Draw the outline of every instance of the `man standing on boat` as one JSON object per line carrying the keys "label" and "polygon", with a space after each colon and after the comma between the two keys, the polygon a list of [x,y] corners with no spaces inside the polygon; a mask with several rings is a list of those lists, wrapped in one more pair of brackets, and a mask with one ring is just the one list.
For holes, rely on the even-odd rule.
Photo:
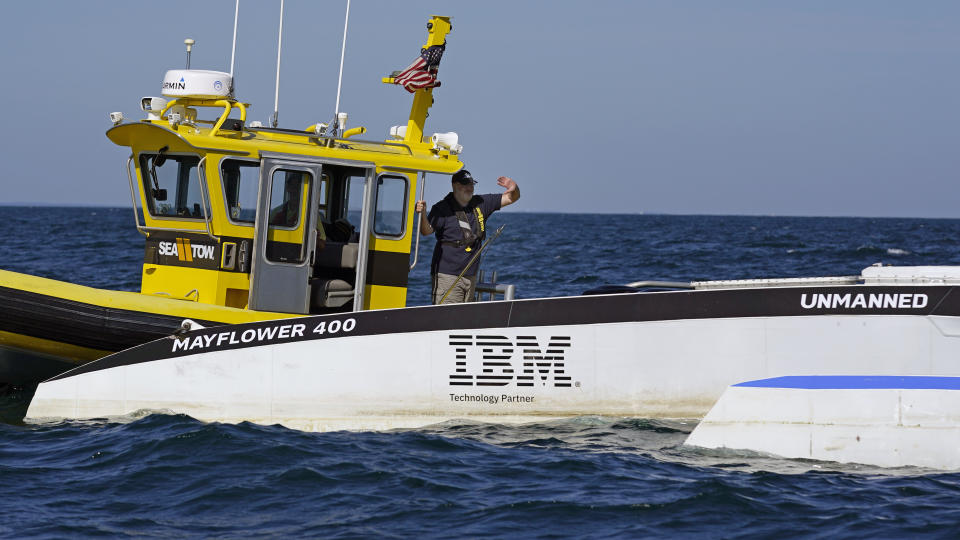
{"label": "man standing on boat", "polygon": [[475,290],[478,266],[476,260],[468,267],[477,249],[481,247],[485,238],[487,218],[494,212],[517,201],[521,197],[516,181],[502,175],[496,182],[506,190],[501,194],[474,195],[475,181],[469,171],[463,169],[452,175],[452,190],[446,197],[431,208],[429,215],[425,216],[426,202],[421,200],[416,203],[416,211],[421,215],[420,232],[425,235],[436,233],[437,237],[431,265],[433,304],[439,304],[446,293],[445,304],[465,302],[472,298]]}

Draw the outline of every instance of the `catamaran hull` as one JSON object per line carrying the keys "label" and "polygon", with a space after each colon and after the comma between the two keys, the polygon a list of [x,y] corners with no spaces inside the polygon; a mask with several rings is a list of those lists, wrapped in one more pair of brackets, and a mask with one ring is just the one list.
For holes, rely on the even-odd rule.
{"label": "catamaran hull", "polygon": [[960,377],[852,376],[791,376],[745,382],[729,387],[686,440],[685,445],[714,449],[746,450],[771,454],[783,457],[865,464],[887,467],[913,466],[947,470],[960,470]]}
{"label": "catamaran hull", "polygon": [[[453,418],[508,422],[583,415],[698,418],[706,413],[728,385],[741,381],[787,375],[828,374],[960,375],[960,294],[951,287],[851,287],[716,290],[576,297],[401,309],[256,323],[194,331],[181,339],[165,338],[93,362],[39,385],[27,418],[86,418],[125,415],[142,409],[171,411],[210,421],[276,423],[304,430],[373,429],[420,426]],[[887,308],[851,308],[849,298],[833,307],[832,294],[893,294]],[[827,295],[826,307],[808,306],[816,294]]]}

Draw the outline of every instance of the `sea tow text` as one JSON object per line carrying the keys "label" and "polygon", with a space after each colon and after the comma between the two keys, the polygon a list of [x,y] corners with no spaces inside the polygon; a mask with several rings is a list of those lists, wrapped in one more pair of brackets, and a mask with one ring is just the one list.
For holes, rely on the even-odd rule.
{"label": "sea tow text", "polygon": [[[161,241],[158,244],[158,251],[160,255],[177,257],[183,260],[200,259],[214,260],[216,246],[207,244],[192,244],[187,240],[178,240],[177,242]],[[187,256],[188,252],[190,256]]]}
{"label": "sea tow text", "polygon": [[924,294],[854,294],[850,293],[842,294],[832,293],[834,294],[801,294],[801,308],[806,309],[831,309],[844,308],[855,309],[859,308],[866,309],[884,309],[888,308],[903,309],[920,309],[928,306],[928,296]]}
{"label": "sea tow text", "polygon": [[471,394],[456,394],[450,393],[450,400],[454,402],[473,402],[494,404],[503,403],[530,403],[534,402],[534,396],[512,395],[505,394],[497,395],[481,394],[477,395]]}

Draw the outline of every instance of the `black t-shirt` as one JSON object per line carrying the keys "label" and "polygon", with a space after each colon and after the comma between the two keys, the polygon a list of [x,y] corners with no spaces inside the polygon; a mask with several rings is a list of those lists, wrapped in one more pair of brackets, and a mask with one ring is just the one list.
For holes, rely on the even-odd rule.
{"label": "black t-shirt", "polygon": [[[436,237],[436,244],[431,265],[431,274],[439,273],[459,275],[480,246],[483,240],[477,240],[470,247],[472,251],[466,251],[466,246],[458,246],[448,243],[462,241],[464,237],[456,214],[457,210],[463,210],[475,235],[481,235],[481,230],[477,214],[475,209],[479,209],[485,222],[490,215],[501,208],[502,194],[474,195],[467,205],[461,208],[451,192],[442,200],[434,205],[428,215],[428,221],[435,231]],[[476,274],[479,265],[475,262],[464,275],[471,276]]]}

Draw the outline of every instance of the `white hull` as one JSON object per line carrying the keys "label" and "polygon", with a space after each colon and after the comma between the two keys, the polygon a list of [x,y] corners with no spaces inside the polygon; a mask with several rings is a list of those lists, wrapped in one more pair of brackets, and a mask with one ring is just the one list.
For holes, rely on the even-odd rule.
{"label": "white hull", "polygon": [[[27,415],[28,419],[112,417],[147,409],[184,413],[204,421],[273,423],[306,430],[411,428],[460,417],[495,422],[519,422],[583,415],[702,418],[729,385],[742,381],[789,375],[960,375],[960,316],[930,314],[953,287],[912,287],[911,292],[930,290],[932,301],[912,311],[910,307],[886,310],[895,314],[858,314],[842,308],[833,314],[682,318],[591,323],[576,322],[582,310],[618,311],[641,320],[685,302],[694,308],[726,302],[737,312],[763,296],[764,290],[671,292],[488,303],[481,305],[424,307],[212,328],[189,334],[185,342],[167,338],[102,359],[39,385]],[[255,330],[270,331],[293,339],[241,342]],[[776,293],[792,305],[811,289],[796,288]],[[534,317],[571,319],[571,324],[531,325]],[[327,329],[336,319],[339,334],[311,335],[322,321]],[[514,324],[478,328],[477,320],[501,318]],[[376,327],[410,327],[402,331],[364,330]],[[416,324],[426,327],[449,326],[443,330],[417,330]],[[355,316],[353,333],[342,331]],[[805,313],[799,305],[786,312]],[[757,313],[769,308],[761,301]]]}
{"label": "white hull", "polygon": [[[770,381],[755,381],[730,387],[684,443],[692,446],[756,451],[784,457],[866,464],[887,467],[914,466],[941,469],[960,469],[960,377],[911,378],[906,377],[784,377]],[[814,387],[802,387],[810,379],[815,381]]]}

